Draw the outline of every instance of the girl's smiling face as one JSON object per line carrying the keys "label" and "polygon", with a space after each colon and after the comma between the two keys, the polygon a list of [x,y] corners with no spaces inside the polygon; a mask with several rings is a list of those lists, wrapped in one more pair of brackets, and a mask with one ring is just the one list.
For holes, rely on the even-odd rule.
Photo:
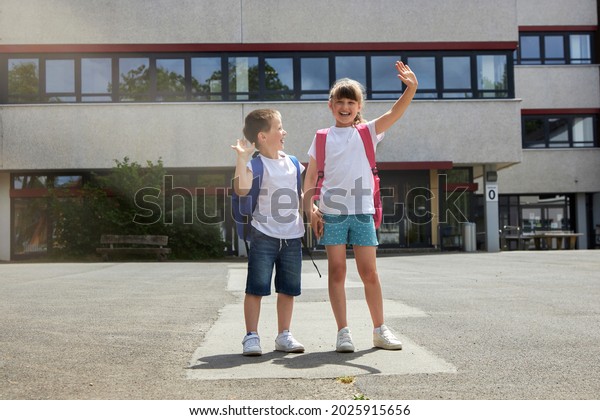
{"label": "girl's smiling face", "polygon": [[349,127],[353,125],[356,117],[362,108],[362,104],[355,100],[347,98],[332,98],[329,102],[329,107],[336,121],[336,127]]}

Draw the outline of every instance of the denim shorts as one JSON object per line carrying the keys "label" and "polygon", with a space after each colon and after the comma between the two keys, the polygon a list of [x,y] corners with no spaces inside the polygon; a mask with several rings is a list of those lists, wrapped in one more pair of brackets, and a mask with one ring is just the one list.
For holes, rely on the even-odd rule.
{"label": "denim shorts", "polygon": [[274,266],[275,268],[275,292],[293,296],[298,296],[301,292],[301,277],[302,257],[301,238],[291,239],[277,239],[264,234],[252,227],[250,234],[250,246],[248,260],[248,270],[245,293],[260,296],[267,296],[271,294],[271,282]]}
{"label": "denim shorts", "polygon": [[373,217],[371,214],[343,215],[328,215],[323,215],[324,225],[324,233],[319,242],[320,245],[343,245],[347,244],[361,246],[377,246],[378,242]]}

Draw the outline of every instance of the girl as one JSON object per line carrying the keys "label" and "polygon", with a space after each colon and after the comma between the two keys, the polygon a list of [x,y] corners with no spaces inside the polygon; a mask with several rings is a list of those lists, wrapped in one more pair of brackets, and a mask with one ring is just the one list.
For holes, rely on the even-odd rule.
{"label": "girl", "polygon": [[404,113],[414,97],[418,84],[416,76],[406,64],[396,61],[397,77],[407,86],[403,94],[386,113],[368,123],[362,118],[363,96],[362,87],[358,82],[348,79],[338,80],[331,89],[328,104],[336,123],[330,128],[326,137],[324,178],[318,210],[311,210],[315,184],[317,180],[316,137],[309,150],[310,160],[306,171],[304,199],[307,218],[316,236],[326,248],[328,259],[328,284],[330,301],[338,328],[336,352],[353,352],[355,348],[347,323],[345,286],[346,268],[346,244],[352,244],[359,274],[364,285],[365,295],[374,327],[373,342],[375,347],[392,350],[402,349],[402,344],[384,324],[382,292],[376,266],[376,248],[378,244],[373,218],[375,211],[373,200],[373,178],[362,140],[356,128],[357,124],[366,123],[375,147],[385,133]]}

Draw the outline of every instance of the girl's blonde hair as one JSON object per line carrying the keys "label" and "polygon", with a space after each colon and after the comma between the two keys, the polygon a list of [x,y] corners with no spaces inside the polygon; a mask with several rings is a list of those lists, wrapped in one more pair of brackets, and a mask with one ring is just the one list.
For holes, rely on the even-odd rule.
{"label": "girl's blonde hair", "polygon": [[[364,104],[364,87],[358,81],[347,78],[337,79],[330,91],[329,100],[348,99],[355,101],[362,105]],[[367,122],[362,116],[360,112],[358,112],[354,120],[354,125]]]}

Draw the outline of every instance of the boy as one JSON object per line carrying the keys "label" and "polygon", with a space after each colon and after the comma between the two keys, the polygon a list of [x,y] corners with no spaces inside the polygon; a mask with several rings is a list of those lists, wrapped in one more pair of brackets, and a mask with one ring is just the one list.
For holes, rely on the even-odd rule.
{"label": "boy", "polygon": [[[243,356],[258,356],[262,354],[258,329],[258,324],[262,297],[270,295],[272,271],[276,267],[275,284],[277,299],[278,335],[275,341],[277,351],[300,353],[304,351],[304,346],[293,337],[289,330],[293,311],[294,297],[300,295],[302,254],[301,239],[304,234],[304,226],[299,207],[301,201],[298,196],[297,171],[295,164],[283,151],[286,132],[282,127],[281,116],[278,111],[270,109],[257,109],[246,116],[243,132],[245,139],[237,140],[236,146],[230,146],[237,152],[237,159],[234,182],[234,190],[238,195],[243,196],[248,194],[252,185],[253,174],[250,160],[255,148],[259,151],[264,168],[257,205],[253,213],[249,238],[251,244],[248,257],[248,270],[244,303],[244,314],[247,333],[243,340]],[[304,170],[304,166],[299,165],[300,170]]]}

